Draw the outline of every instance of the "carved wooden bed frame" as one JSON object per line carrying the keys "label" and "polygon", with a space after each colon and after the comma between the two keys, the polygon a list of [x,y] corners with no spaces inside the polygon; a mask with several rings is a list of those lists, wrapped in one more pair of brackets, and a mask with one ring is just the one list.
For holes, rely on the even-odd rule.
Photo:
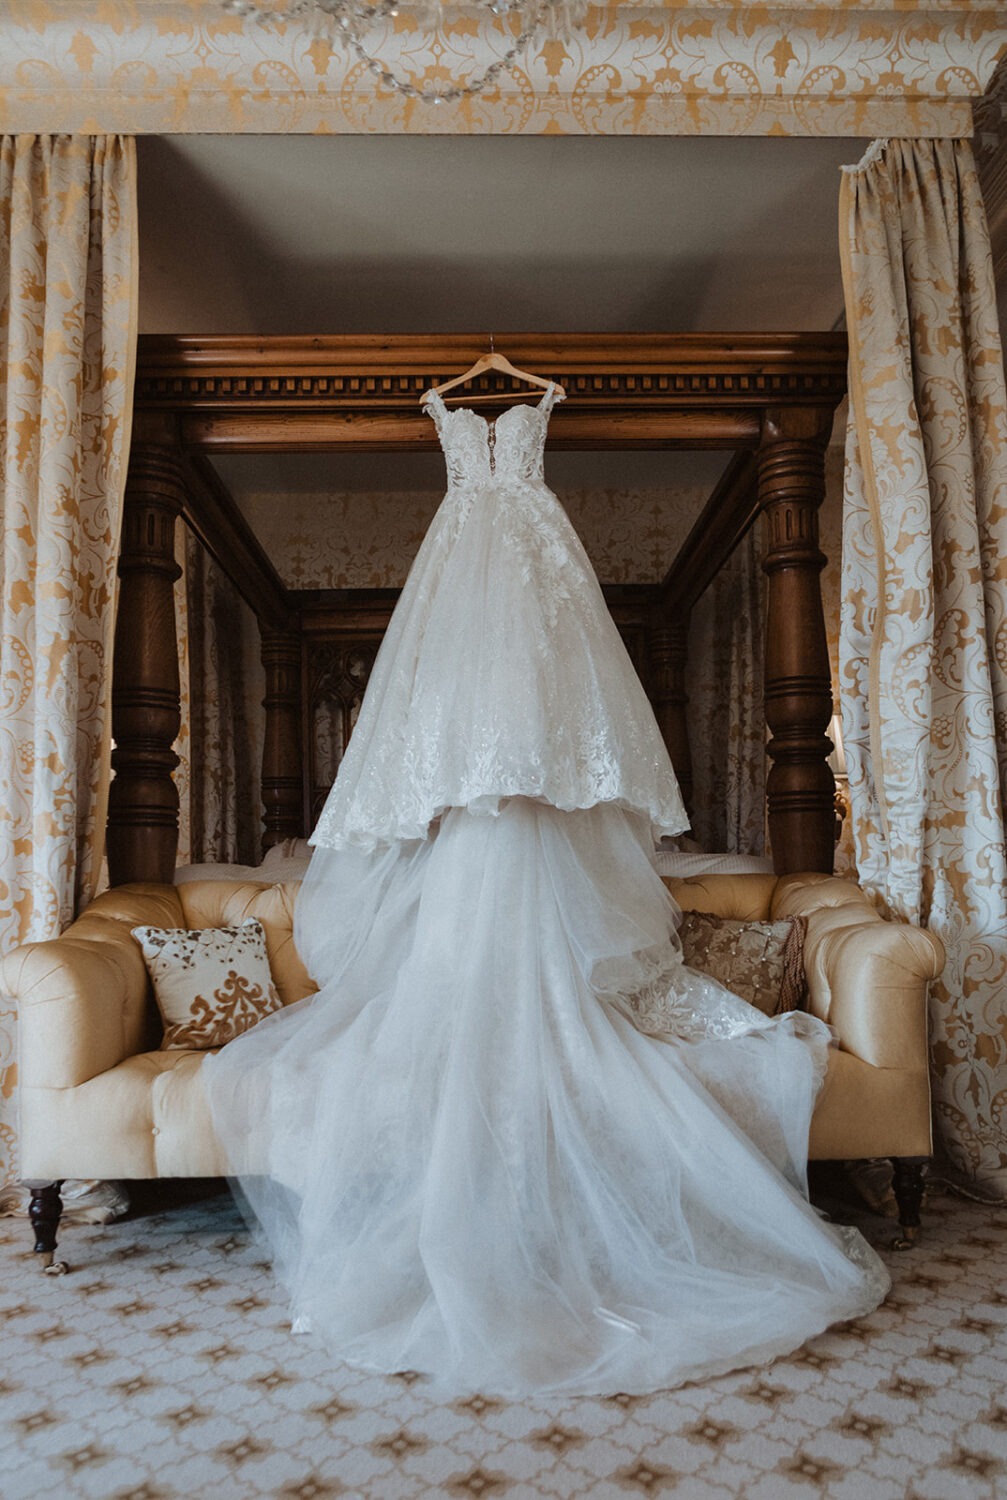
{"label": "carved wooden bed frame", "polygon": [[[393,590],[287,590],[208,460],[213,453],[419,450],[436,447],[436,434],[417,402],[423,390],[466,367],[483,349],[481,335],[301,337],[141,337],[120,560],[120,592],[113,685],[114,776],[110,794],[108,848],[111,882],[171,879],[177,848],[178,806],[172,746],[179,728],[179,688],[173,600],[175,522],[181,515],[250,605],[259,623],[266,683],[262,792],[266,846],[307,832],[314,795],[304,748],[310,723],[311,680],[320,647],[341,643],[370,651],[381,638],[397,593]],[[845,334],[512,335],[505,350],[514,363],[563,381],[569,396],[550,421],[549,447],[576,449],[725,449],[735,454],[662,583],[606,588],[608,603],[639,667],[688,799],[691,776],[684,682],[689,612],[759,514],[766,516],[768,595],[764,691],[771,763],[767,786],[770,835],[777,872],[832,869],[834,781],[828,763],[832,689],[821,598],[817,513],[824,495],[824,460],[835,411],[846,390]],[[473,394],[506,398],[513,387],[493,373],[472,384]]]}

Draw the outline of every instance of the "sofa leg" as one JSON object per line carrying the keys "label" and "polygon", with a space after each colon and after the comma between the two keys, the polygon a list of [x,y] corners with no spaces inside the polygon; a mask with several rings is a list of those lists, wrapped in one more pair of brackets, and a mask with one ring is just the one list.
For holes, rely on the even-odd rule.
{"label": "sofa leg", "polygon": [[911,1248],[918,1241],[920,1230],[920,1211],[924,1188],[923,1171],[930,1158],[922,1157],[892,1157],[893,1189],[899,1212],[900,1233],[893,1243],[892,1248],[901,1250]]}
{"label": "sofa leg", "polygon": [[35,1235],[34,1252],[40,1256],[40,1264],[44,1274],[55,1275],[65,1274],[68,1268],[65,1262],[55,1260],[58,1230],[63,1206],[60,1194],[61,1180],[44,1183],[27,1182],[31,1195],[28,1213]]}

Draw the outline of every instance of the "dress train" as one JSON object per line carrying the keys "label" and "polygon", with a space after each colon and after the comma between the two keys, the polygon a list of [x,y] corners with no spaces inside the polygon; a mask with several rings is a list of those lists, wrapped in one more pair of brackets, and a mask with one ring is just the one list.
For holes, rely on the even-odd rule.
{"label": "dress train", "polygon": [[[379,1370],[427,1371],[448,1391],[591,1393],[652,1390],[775,1356],[829,1325],[875,1307],[888,1285],[882,1265],[857,1234],[824,1224],[803,1194],[807,1127],[829,1046],[827,1027],[799,1013],[773,1022],[684,965],[668,939],[675,912],[650,860],[647,821],[610,805],[568,814],[527,799],[511,799],[494,815],[452,810],[429,839],[389,848],[377,861],[356,851],[318,851],[298,914],[298,946],[312,970],[333,975],[319,995],[265,1021],[216,1058],[213,1099],[218,1120],[242,1120],[245,1161],[269,1161],[269,1176],[241,1179],[255,1217],[265,1226],[296,1326],[318,1332],[343,1359]],[[632,999],[658,984],[672,995],[667,1022],[693,1039],[646,1036],[634,1025]]]}

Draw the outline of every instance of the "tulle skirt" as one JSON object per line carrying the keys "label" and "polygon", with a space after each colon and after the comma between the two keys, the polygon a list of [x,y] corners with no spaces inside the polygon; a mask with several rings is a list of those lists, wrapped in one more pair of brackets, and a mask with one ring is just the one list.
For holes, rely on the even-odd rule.
{"label": "tulle skirt", "polygon": [[[828,1028],[800,1014],[771,1022],[680,962],[671,901],[651,865],[647,821],[611,805],[569,813],[515,798],[492,815],[450,810],[430,837],[371,853],[316,850],[297,910],[297,944],[310,972],[324,982],[319,994],[267,1019],[214,1057],[206,1070],[214,1120],[291,1299],[293,1324],[326,1340],[339,1357],[380,1371],[426,1371],[447,1392],[644,1392],[775,1357],[831,1324],[877,1306],[889,1284],[882,1264],[856,1232],[826,1225],[806,1200],[804,1178],[808,1127],[829,1044]],[[644,1035],[634,1023],[633,999],[657,985],[669,993],[665,1036]]]}

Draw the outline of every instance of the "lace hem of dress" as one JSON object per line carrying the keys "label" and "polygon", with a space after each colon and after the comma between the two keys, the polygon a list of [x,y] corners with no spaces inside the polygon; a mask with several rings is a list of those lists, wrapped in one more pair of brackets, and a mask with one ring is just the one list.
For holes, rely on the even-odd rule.
{"label": "lace hem of dress", "polygon": [[832,1228],[837,1237],[848,1260],[862,1272],[864,1279],[861,1311],[853,1316],[864,1315],[874,1309],[890,1288],[891,1280],[887,1268],[856,1227],[833,1224]]}
{"label": "lace hem of dress", "polygon": [[680,834],[690,826],[680,807],[660,803],[642,793],[634,795],[631,789],[624,789],[624,795],[612,795],[601,789],[588,799],[564,800],[556,792],[517,787],[474,792],[459,802],[427,801],[390,817],[376,830],[373,814],[363,814],[356,820],[351,810],[342,816],[335,831],[329,831],[336,819],[327,820],[324,811],[308,841],[314,847],[333,849],[352,848],[366,854],[393,844],[427,839],[433,825],[447,812],[459,807],[476,816],[497,817],[509,801],[518,798],[568,812],[584,811],[601,805],[614,806],[631,813],[641,814],[649,820],[655,840]]}

